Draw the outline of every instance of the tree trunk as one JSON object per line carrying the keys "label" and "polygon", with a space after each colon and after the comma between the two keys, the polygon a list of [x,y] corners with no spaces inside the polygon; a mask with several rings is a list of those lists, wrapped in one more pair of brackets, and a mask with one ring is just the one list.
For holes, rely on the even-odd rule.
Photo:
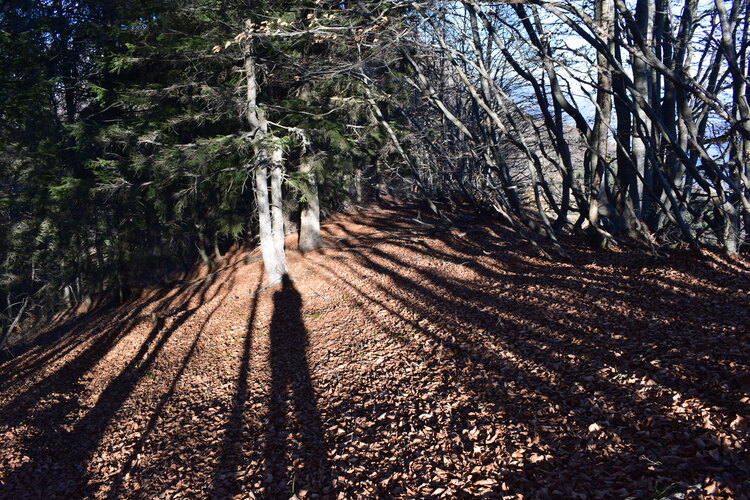
{"label": "tree trunk", "polygon": [[[643,197],[645,191],[651,190],[650,179],[646,164],[646,139],[651,133],[650,121],[646,113],[640,107],[637,112],[639,116],[633,131],[632,148],[635,166],[638,177],[646,180],[650,184],[644,188],[643,183],[638,182],[638,188],[630,192],[632,203],[637,216],[641,218],[645,210]],[[655,7],[654,0],[638,0],[636,7],[636,16],[637,26],[641,36],[644,40],[647,47],[650,47],[653,40],[653,19]],[[651,74],[646,63],[635,55],[632,59],[633,77],[634,85],[640,95],[648,101],[651,94]]]}
{"label": "tree trunk", "polygon": [[747,97],[747,78],[745,74],[745,70],[742,66],[745,55],[737,53],[733,34],[737,25],[739,12],[737,5],[733,5],[731,13],[727,12],[725,0],[715,0],[716,7],[720,20],[723,51],[733,77],[733,114],[739,125],[747,132],[743,137],[739,137],[732,143],[731,156],[733,163],[731,174],[735,184],[730,200],[725,203],[724,217],[725,225],[723,235],[725,250],[728,254],[735,254],[739,250],[742,230],[741,225],[743,219],[741,211],[738,207],[744,205],[747,210],[747,199],[743,197],[744,182],[742,169],[746,168],[747,162],[747,152],[750,147],[750,142],[747,138],[750,134],[750,104]]}
{"label": "tree trunk", "polygon": [[312,169],[312,162],[308,159],[304,159],[299,170],[306,175],[307,186],[300,216],[300,224],[298,246],[298,251],[305,252],[315,250],[323,246],[323,242],[320,233],[320,209],[317,184],[315,175]]}
{"label": "tree trunk", "polygon": [[[363,204],[363,190],[362,181],[363,173],[361,169],[357,168],[355,172],[354,184],[355,192],[355,201],[359,204]],[[315,190],[315,197],[317,201],[317,182],[313,179],[313,183]]]}
{"label": "tree trunk", "polygon": [[271,209],[274,251],[277,253],[277,259],[282,270],[286,274],[286,262],[284,246],[285,237],[283,209],[282,204],[282,169],[283,153],[281,147],[275,147],[271,156],[272,163],[271,172]]}
{"label": "tree trunk", "polygon": [[[617,187],[614,202],[617,215],[618,231],[625,232],[631,237],[635,236],[638,222],[633,209],[631,193],[638,190],[637,177],[631,155],[631,143],[633,127],[630,110],[622,98],[626,93],[626,88],[622,73],[614,72],[613,77],[613,90],[615,110],[617,121],[616,137],[617,149]],[[615,45],[615,57],[618,62],[622,64],[622,59],[620,47]],[[621,36],[617,21],[615,23],[615,38]]]}
{"label": "tree trunk", "polygon": [[258,214],[259,231],[261,250],[269,286],[279,282],[286,273],[285,258],[283,252],[279,255],[274,236],[274,228],[272,222],[268,190],[268,166],[261,164],[256,169],[255,175],[256,183],[256,202]]}
{"label": "tree trunk", "polygon": [[[597,52],[598,76],[597,110],[591,144],[592,153],[591,164],[592,170],[591,174],[589,214],[589,221],[594,232],[598,230],[601,216],[609,216],[608,203],[605,190],[609,129],[611,119],[612,105],[611,93],[612,89],[612,78],[611,69],[605,54]],[[596,21],[602,33],[607,35],[607,48],[612,53],[614,48],[614,4],[612,0],[598,0],[596,4]]]}
{"label": "tree trunk", "polygon": [[[269,156],[266,138],[268,134],[268,125],[257,105],[257,83],[255,69],[255,62],[249,42],[245,54],[245,67],[247,83],[246,105],[247,103],[246,118],[258,144],[255,149],[255,194],[259,225],[260,246],[269,285],[278,283],[287,272],[285,259],[281,184],[282,180],[282,149],[276,146]],[[271,166],[271,199],[269,203],[268,184],[268,174],[269,162]]]}

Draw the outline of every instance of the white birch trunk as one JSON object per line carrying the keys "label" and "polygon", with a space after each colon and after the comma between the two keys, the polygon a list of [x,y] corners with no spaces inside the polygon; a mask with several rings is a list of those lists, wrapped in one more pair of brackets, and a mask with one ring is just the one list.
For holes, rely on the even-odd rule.
{"label": "white birch trunk", "polygon": [[282,202],[282,149],[279,147],[275,147],[271,156],[272,163],[271,172],[271,212],[272,220],[273,244],[276,255],[276,263],[277,267],[282,274],[286,274],[286,262],[284,244],[285,237]]}
{"label": "white birch trunk", "polygon": [[261,249],[264,264],[269,285],[280,282],[283,276],[286,272],[285,265],[280,259],[275,245],[268,190],[268,170],[266,165],[259,165],[256,169],[255,175],[256,185],[256,201],[258,213],[259,232]]}
{"label": "white birch trunk", "polygon": [[254,59],[249,44],[246,49],[245,60],[245,67],[247,83],[246,96],[246,119],[254,132],[259,145],[256,149],[255,191],[259,225],[259,232],[261,251],[269,286],[281,282],[282,278],[286,273],[286,263],[284,247],[283,216],[281,206],[281,172],[282,152],[280,148],[274,150],[270,156],[272,166],[271,179],[271,200],[269,200],[268,185],[268,161],[269,155],[264,140],[267,133],[267,123],[257,108],[257,84]]}

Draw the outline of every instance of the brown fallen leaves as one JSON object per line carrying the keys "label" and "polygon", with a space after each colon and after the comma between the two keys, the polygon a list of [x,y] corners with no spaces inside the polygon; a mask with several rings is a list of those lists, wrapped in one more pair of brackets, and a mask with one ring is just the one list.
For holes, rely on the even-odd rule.
{"label": "brown fallen leaves", "polygon": [[491,222],[470,220],[471,230],[430,227],[412,220],[419,215],[411,209],[389,207],[340,215],[326,224],[327,249],[306,257],[290,256],[293,288],[262,290],[261,265],[245,253],[231,255],[226,270],[176,289],[159,291],[119,309],[89,315],[54,345],[36,349],[1,366],[0,421],[0,496],[7,498],[129,497],[138,498],[349,498],[353,497],[624,498],[745,498],[750,489],[749,396],[750,262],[709,256],[704,262],[679,253],[667,261],[635,253],[599,252],[571,245],[572,262],[549,262]]}

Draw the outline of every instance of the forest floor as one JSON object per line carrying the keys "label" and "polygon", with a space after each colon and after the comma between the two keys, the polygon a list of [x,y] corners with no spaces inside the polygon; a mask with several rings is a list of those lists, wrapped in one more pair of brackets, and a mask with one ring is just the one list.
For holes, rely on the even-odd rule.
{"label": "forest floor", "polygon": [[709,255],[702,260],[678,251],[666,260],[635,252],[601,251],[570,245],[571,261],[553,262],[538,256],[535,249],[492,222],[470,221],[460,228],[434,226],[414,208],[384,206],[341,213],[324,224],[326,249],[305,255],[289,254],[290,283],[265,289],[261,263],[253,251],[232,252],[219,272],[150,294],[120,307],[95,311],[57,326],[48,336],[66,332],[58,341],[29,351],[0,366],[0,498],[253,498],[456,497],[519,498],[748,498],[750,486],[750,261]]}

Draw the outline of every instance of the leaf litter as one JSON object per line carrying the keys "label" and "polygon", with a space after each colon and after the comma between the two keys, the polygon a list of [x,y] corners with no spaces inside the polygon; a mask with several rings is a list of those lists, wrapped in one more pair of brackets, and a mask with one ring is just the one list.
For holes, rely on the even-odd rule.
{"label": "leaf litter", "polygon": [[0,447],[0,496],[7,498],[350,498],[354,497],[443,498],[746,498],[750,487],[749,414],[750,261],[709,255],[702,260],[676,250],[668,261],[632,251],[595,251],[569,242],[571,261],[551,262],[489,220],[469,219],[470,228],[445,226],[410,207],[385,206],[377,209],[359,209],[331,218],[323,227],[327,248],[304,256],[289,253],[291,286],[265,288],[256,253],[240,250],[229,253],[222,269],[174,287],[151,291],[118,308],[93,312],[56,328],[70,331],[51,345],[37,347],[0,366]]}

